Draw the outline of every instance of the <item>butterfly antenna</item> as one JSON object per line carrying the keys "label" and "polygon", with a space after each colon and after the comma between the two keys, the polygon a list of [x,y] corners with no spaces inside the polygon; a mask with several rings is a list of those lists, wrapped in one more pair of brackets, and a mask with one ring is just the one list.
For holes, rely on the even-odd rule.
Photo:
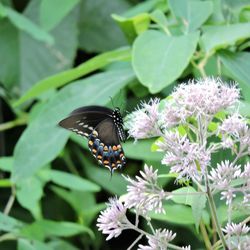
{"label": "butterfly antenna", "polygon": [[111,101],[111,105],[112,103],[113,108],[115,108],[113,101],[113,99],[110,95],[109,97]]}

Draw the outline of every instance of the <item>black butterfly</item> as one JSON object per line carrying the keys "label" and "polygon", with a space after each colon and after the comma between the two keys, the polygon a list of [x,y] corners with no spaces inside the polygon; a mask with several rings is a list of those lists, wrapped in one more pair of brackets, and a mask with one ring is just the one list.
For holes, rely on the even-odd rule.
{"label": "black butterfly", "polygon": [[112,172],[118,168],[122,168],[126,164],[126,160],[120,141],[126,141],[126,136],[125,132],[123,128],[123,120],[119,108],[115,108],[114,110],[104,107],[98,106],[85,106],[77,109],[70,113],[68,117],[59,122],[59,125],[80,135],[88,138],[88,145],[90,150],[92,154],[98,161],[102,165],[110,170],[112,175]]}

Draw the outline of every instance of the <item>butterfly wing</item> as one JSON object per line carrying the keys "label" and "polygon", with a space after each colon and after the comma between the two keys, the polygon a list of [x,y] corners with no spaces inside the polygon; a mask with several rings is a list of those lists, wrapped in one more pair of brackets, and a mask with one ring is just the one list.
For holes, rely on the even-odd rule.
{"label": "butterfly wing", "polygon": [[93,130],[98,124],[112,115],[112,110],[108,108],[99,106],[85,106],[87,107],[82,107],[75,110],[66,118],[59,122],[59,125],[62,127],[72,131],[82,136],[88,137],[92,132]]}
{"label": "butterfly wing", "polygon": [[102,141],[108,146],[118,145],[120,142],[119,138],[115,125],[114,121],[110,118],[107,118],[98,124],[95,129],[96,130],[98,134],[98,138]]}
{"label": "butterfly wing", "polygon": [[111,118],[107,118],[98,124],[89,137],[89,148],[94,157],[97,158],[98,162],[102,165],[106,167],[113,173],[114,169],[121,168],[126,165],[126,161],[123,150],[120,144],[119,136],[114,122]]}

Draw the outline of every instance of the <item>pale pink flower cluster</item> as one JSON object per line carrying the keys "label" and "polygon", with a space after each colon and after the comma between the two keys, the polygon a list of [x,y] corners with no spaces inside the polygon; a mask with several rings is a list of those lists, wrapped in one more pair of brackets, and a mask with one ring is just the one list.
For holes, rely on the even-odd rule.
{"label": "pale pink flower cluster", "polygon": [[222,229],[226,235],[228,239],[229,242],[228,243],[230,247],[230,249],[240,249],[245,250],[250,249],[250,236],[246,234],[248,234],[250,230],[250,226],[249,228],[245,223],[239,222],[241,223],[228,223],[225,228]]}
{"label": "pale pink flower cluster", "polygon": [[218,78],[203,78],[205,79],[191,81],[186,84],[182,84],[178,86],[176,90],[172,95],[173,98],[177,106],[185,108],[187,116],[198,115],[214,115],[219,111],[227,108],[233,105],[238,101],[239,97],[239,90],[234,86],[229,86],[224,83]]}
{"label": "pale pink flower cluster", "polygon": [[224,148],[233,148],[236,143],[240,143],[241,147],[241,150],[246,150],[250,152],[250,129],[245,118],[244,118],[237,113],[234,114],[226,118],[219,127],[218,132],[222,134],[222,144]]}
{"label": "pale pink flower cluster", "polygon": [[107,240],[108,240],[114,237],[118,237],[121,234],[122,230],[126,229],[127,227],[128,221],[126,215],[127,208],[116,198],[110,198],[108,203],[107,204],[107,209],[103,211],[101,211],[101,213],[98,219],[97,220],[97,226],[102,233],[104,234],[108,234]]}
{"label": "pale pink flower cluster", "polygon": [[156,229],[154,235],[147,235],[149,245],[145,246],[140,244],[138,250],[153,250],[162,249],[167,250],[168,248],[168,243],[173,240],[176,236],[176,233],[172,234],[174,233],[170,230],[163,229]]}
{"label": "pale pink flower cluster", "polygon": [[151,99],[148,103],[144,102],[142,102],[139,108],[128,116],[128,122],[125,124],[128,129],[129,127],[129,135],[134,138],[137,139],[148,138],[152,137],[159,136],[159,128],[157,123],[159,114],[158,107],[159,109],[159,99]]}
{"label": "pale pink flower cluster", "polygon": [[162,188],[158,185],[157,181],[158,179],[157,170],[154,171],[152,167],[144,166],[144,171],[140,171],[141,176],[136,176],[136,180],[134,180],[129,177],[124,178],[130,183],[127,187],[127,195],[125,201],[125,206],[129,208],[135,208],[139,214],[147,215],[148,212],[153,211],[157,213],[165,213],[163,206],[162,201],[172,197],[166,194]]}
{"label": "pale pink flower cluster", "polygon": [[[154,171],[152,167],[144,166],[144,171],[140,171],[141,176],[136,176],[136,181],[128,177],[124,177],[129,183],[128,188],[128,194],[124,198],[124,203],[115,198],[109,199],[109,203],[107,203],[107,208],[101,212],[98,218],[97,223],[98,230],[107,235],[107,240],[114,238],[119,236],[123,230],[131,229],[141,232],[143,231],[138,228],[139,216],[142,216],[146,219],[148,219],[147,214],[150,211],[165,213],[162,203],[162,200],[172,198],[169,194],[164,192],[164,190],[160,188],[157,182],[158,179],[157,170]],[[157,229],[154,234],[151,235],[145,232],[145,236],[148,238],[149,246],[140,245],[138,249],[167,249],[167,245],[169,241],[173,240],[176,235],[172,233],[172,231],[164,229]],[[135,224],[132,224],[128,219],[126,215],[128,208],[134,208],[136,213],[137,218]]]}
{"label": "pale pink flower cluster", "polygon": [[[248,204],[250,200],[250,163],[245,164],[243,172],[240,165],[235,165],[227,160],[227,161],[222,162],[219,164],[217,164],[217,167],[212,169],[209,174],[209,178],[211,182],[211,186],[213,190],[217,190],[221,191],[221,198],[222,200],[226,200],[226,204],[231,204],[237,193],[240,192],[243,194],[243,202],[244,204]],[[236,185],[238,186],[232,184],[237,180],[240,184]]]}
{"label": "pale pink flower cluster", "polygon": [[204,171],[210,162],[210,153],[205,149],[200,147],[197,143],[193,143],[188,139],[186,135],[182,136],[177,132],[165,132],[164,138],[156,143],[159,148],[159,151],[162,151],[166,153],[161,163],[166,165],[171,166],[170,172],[179,174],[178,178],[183,178],[190,179],[194,178],[199,180],[203,177]]}
{"label": "pale pink flower cluster", "polygon": [[250,230],[250,226],[249,228],[245,223],[244,225],[241,221],[240,223],[236,224],[238,223],[228,223],[224,229],[221,229],[227,234],[234,235],[238,235],[238,236],[243,234],[247,234]]}

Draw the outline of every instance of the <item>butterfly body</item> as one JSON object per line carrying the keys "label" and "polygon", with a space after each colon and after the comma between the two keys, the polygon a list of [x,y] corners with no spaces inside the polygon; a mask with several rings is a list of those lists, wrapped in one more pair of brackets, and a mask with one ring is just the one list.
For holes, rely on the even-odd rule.
{"label": "butterfly body", "polygon": [[126,160],[120,141],[126,141],[126,136],[125,132],[123,128],[123,120],[118,107],[113,110],[105,107],[97,106],[87,106],[74,110],[68,117],[63,120],[59,122],[59,125],[78,134],[87,138],[88,140],[88,147],[92,154],[97,160],[100,164],[108,168],[112,174],[114,170],[118,168],[122,168],[126,164]]}

